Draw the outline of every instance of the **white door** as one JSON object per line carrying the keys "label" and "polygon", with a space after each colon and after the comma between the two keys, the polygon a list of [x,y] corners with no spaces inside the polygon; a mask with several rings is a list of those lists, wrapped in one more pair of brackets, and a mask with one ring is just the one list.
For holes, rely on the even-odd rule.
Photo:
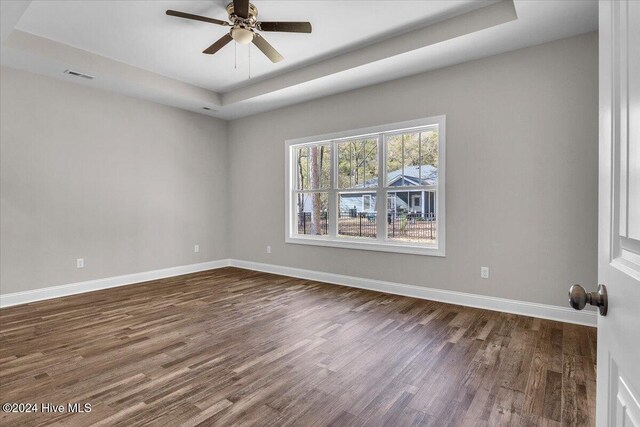
{"label": "white door", "polygon": [[600,128],[599,213],[599,281],[608,287],[608,314],[598,318],[597,393],[597,426],[640,426],[640,44],[640,0],[600,1],[599,31],[600,67],[600,103],[599,114]]}

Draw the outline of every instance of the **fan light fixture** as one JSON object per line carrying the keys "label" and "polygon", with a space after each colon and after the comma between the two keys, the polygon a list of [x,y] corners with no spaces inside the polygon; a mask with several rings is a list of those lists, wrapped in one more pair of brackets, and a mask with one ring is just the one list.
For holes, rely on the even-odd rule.
{"label": "fan light fixture", "polygon": [[231,27],[230,31],[202,52],[211,56],[232,41],[242,44],[252,43],[275,64],[285,58],[272,46],[265,39],[259,32],[312,33],[312,28],[310,22],[257,21],[258,9],[248,0],[234,0],[226,6],[228,21],[172,10],[166,10],[167,15],[219,25],[225,27]]}
{"label": "fan light fixture", "polygon": [[243,28],[233,28],[231,31],[231,36],[237,43],[244,44],[249,44],[253,40],[254,34],[253,32],[247,29]]}

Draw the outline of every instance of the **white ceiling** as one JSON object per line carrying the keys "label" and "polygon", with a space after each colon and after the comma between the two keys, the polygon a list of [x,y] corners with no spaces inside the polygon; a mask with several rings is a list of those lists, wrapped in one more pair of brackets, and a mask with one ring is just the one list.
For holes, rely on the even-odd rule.
{"label": "white ceiling", "polygon": [[[200,52],[227,31],[224,27],[166,16],[164,10],[172,9],[224,19],[226,1],[48,1],[15,2],[2,1],[2,64],[155,101],[203,113],[202,106],[208,106],[218,111],[210,114],[224,118],[235,118],[326,95],[552,40],[597,30],[597,2],[592,0],[542,0],[379,1],[285,1],[255,0],[262,20],[309,20],[313,26],[313,34],[262,33],[286,58],[280,64],[273,64],[253,47],[249,66],[247,46],[237,45],[237,69],[233,42],[214,55],[205,55]],[[97,79],[79,81],[61,73],[68,68],[95,75]],[[6,32],[7,25],[15,27],[13,32]]]}
{"label": "white ceiling", "polygon": [[250,72],[248,62],[249,46],[237,45],[238,69],[235,68],[235,44],[229,44],[213,56],[200,53],[229,30],[225,27],[168,16],[164,12],[170,9],[226,20],[226,0],[189,1],[33,1],[16,26],[20,30],[214,91],[223,92],[248,80],[249,72],[253,78],[285,71],[318,58],[325,57],[405,30],[406,25],[413,29],[419,23],[486,3],[471,0],[445,1],[276,1],[255,0],[260,19],[266,21],[311,21],[313,28],[312,34],[279,33],[262,34],[286,59],[274,65],[252,45]]}

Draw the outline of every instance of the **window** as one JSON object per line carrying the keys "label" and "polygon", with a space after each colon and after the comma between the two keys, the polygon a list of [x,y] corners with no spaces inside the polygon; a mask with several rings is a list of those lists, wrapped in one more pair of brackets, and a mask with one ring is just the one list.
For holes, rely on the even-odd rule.
{"label": "window", "polygon": [[411,203],[411,209],[413,213],[417,210],[421,211],[422,210],[421,201],[421,192],[417,194],[413,194],[411,197],[412,202]]}
{"label": "window", "polygon": [[372,198],[375,197],[371,194],[366,194],[362,196],[363,200],[362,199],[363,207],[363,211],[370,211],[372,208]]}
{"label": "window", "polygon": [[444,256],[444,179],[445,117],[431,118],[290,141],[286,145],[286,242],[293,243]]}

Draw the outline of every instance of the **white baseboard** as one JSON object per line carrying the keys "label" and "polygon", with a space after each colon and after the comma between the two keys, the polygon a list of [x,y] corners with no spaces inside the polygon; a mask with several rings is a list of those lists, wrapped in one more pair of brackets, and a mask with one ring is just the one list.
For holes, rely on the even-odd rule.
{"label": "white baseboard", "polygon": [[103,289],[116,287],[230,266],[246,269],[323,282],[411,297],[529,316],[595,327],[597,323],[597,313],[593,311],[578,311],[565,307],[535,303],[418,286],[376,280],[276,265],[231,259],[213,261],[101,279],[94,280],[15,293],[0,295],[0,307],[6,307]]}
{"label": "white baseboard", "polygon": [[597,326],[597,313],[593,311],[579,311],[566,307],[535,303],[521,301],[439,289],[355,277],[303,269],[231,259],[229,264],[235,267],[317,281],[376,291],[393,294],[448,303],[497,311],[595,327]]}
{"label": "white baseboard", "polygon": [[222,267],[229,266],[230,262],[228,259],[219,260],[174,267],[138,273],[81,282],[21,292],[5,294],[0,295],[0,307],[6,307],[82,293],[133,284],[153,280],[220,268]]}

